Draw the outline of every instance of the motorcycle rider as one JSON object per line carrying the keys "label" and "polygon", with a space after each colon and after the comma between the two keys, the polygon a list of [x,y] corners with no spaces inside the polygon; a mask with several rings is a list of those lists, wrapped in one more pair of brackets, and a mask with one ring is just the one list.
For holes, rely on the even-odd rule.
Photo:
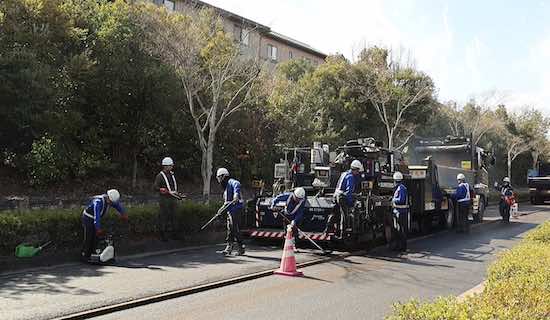
{"label": "motorcycle rider", "polygon": [[513,189],[511,186],[509,177],[504,177],[502,181],[502,185],[499,186],[497,181],[494,185],[496,190],[500,192],[501,197],[500,198],[499,207],[499,211],[502,217],[502,221],[506,223],[509,222],[511,206],[514,204],[515,200],[513,194]]}

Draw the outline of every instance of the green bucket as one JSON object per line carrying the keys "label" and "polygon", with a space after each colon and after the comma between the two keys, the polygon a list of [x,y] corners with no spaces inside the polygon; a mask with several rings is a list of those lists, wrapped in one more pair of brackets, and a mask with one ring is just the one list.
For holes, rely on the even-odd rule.
{"label": "green bucket", "polygon": [[15,256],[21,258],[25,258],[32,257],[36,256],[41,249],[42,248],[37,248],[27,244],[19,244],[15,249]]}

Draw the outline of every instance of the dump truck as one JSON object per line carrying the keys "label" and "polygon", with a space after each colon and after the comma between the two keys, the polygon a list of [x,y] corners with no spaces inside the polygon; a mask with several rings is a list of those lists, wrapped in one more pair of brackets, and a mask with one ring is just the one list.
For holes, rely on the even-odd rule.
{"label": "dump truck", "polygon": [[[433,191],[436,199],[438,193],[445,194],[451,194],[456,190],[457,184],[456,177],[458,173],[462,173],[466,176],[466,180],[473,188],[475,195],[472,200],[472,214],[474,222],[481,222],[483,218],[488,201],[489,189],[489,181],[488,168],[496,162],[491,153],[487,152],[482,148],[476,145],[471,138],[457,137],[448,136],[443,138],[417,139],[412,150],[408,155],[412,164],[420,164],[429,159],[431,164],[435,169],[434,174],[437,181],[437,190]],[[424,207],[432,207],[435,205],[427,202]],[[437,200],[435,204],[437,207]]]}
{"label": "dump truck", "polygon": [[550,200],[550,163],[546,162],[538,161],[536,170],[530,172],[530,174],[528,177],[528,184],[530,199],[531,204],[543,204],[546,200]]}
{"label": "dump truck", "polygon": [[414,165],[408,165],[406,173],[404,176],[404,182],[407,187],[409,196],[410,218],[413,226],[409,226],[410,231],[415,229],[421,233],[429,233],[435,224],[446,229],[450,229],[454,227],[456,219],[455,207],[451,197],[453,190],[442,187],[440,183],[438,166],[434,162],[431,157],[427,157],[418,164]]}

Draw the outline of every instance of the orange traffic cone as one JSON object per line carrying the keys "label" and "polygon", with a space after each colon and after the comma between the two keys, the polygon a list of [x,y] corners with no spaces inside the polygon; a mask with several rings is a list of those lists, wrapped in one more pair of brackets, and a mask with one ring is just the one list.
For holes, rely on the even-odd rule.
{"label": "orange traffic cone", "polygon": [[287,228],[281,264],[279,270],[275,271],[274,274],[284,275],[289,276],[303,276],[303,273],[297,270],[296,266],[296,262],[294,252],[295,247],[293,233],[290,224]]}

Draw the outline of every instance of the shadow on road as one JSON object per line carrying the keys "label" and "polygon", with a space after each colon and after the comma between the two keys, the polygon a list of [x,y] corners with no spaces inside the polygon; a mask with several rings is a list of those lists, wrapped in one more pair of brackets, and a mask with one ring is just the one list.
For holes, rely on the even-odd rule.
{"label": "shadow on road", "polygon": [[513,221],[508,224],[499,221],[477,228],[473,228],[469,234],[459,234],[452,231],[440,234],[409,244],[409,249],[406,254],[397,253],[385,248],[378,248],[365,256],[375,259],[401,263],[431,267],[435,267],[454,268],[453,264],[441,264],[443,260],[453,260],[484,263],[485,261],[484,256],[492,254],[502,246],[490,242],[497,240],[515,240],[519,239],[521,234],[537,226],[537,224],[518,221]]}
{"label": "shadow on road", "polygon": [[175,269],[197,269],[209,265],[221,264],[227,265],[229,269],[236,265],[242,265],[242,267],[234,268],[238,272],[246,273],[251,272],[260,265],[275,267],[274,261],[279,263],[281,248],[277,246],[253,246],[247,248],[247,254],[243,256],[232,256],[226,257],[215,252],[223,248],[219,246],[213,246],[209,248],[203,248],[178,252],[164,255],[136,258],[124,258],[111,265],[98,265],[76,264],[43,268],[11,274],[0,275],[0,297],[13,300],[28,298],[30,294],[57,294],[90,295],[102,293],[73,286],[76,280],[88,278],[97,278],[99,282],[102,277],[116,273],[117,268],[149,270],[155,272],[168,272]]}

